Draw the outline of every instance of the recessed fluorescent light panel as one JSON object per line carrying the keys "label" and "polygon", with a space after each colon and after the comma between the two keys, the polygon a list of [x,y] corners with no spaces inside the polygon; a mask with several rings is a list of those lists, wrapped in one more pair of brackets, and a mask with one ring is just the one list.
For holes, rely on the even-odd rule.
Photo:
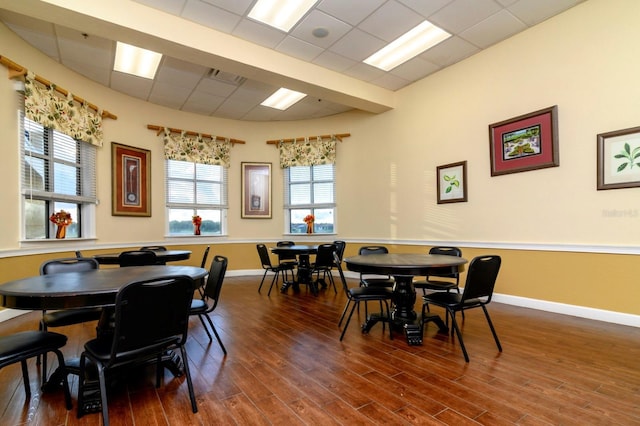
{"label": "recessed fluorescent light panel", "polygon": [[258,0],[250,12],[248,17],[256,20],[286,32],[288,32],[318,0]]}
{"label": "recessed fluorescent light panel", "polygon": [[450,37],[452,35],[427,21],[425,21],[417,26],[363,61],[366,63],[385,71],[390,70],[423,52]]}
{"label": "recessed fluorescent light panel", "polygon": [[285,110],[302,99],[307,96],[306,94],[284,88],[281,88],[271,95],[271,96],[261,103],[261,105],[281,110]]}
{"label": "recessed fluorescent light panel", "polygon": [[130,74],[149,79],[153,79],[155,75],[161,59],[162,54],[123,43],[117,42],[114,66],[114,70]]}

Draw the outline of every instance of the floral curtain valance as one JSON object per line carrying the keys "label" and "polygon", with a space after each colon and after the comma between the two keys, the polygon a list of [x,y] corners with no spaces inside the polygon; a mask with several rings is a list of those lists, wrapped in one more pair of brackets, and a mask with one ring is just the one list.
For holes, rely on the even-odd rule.
{"label": "floral curtain valance", "polygon": [[306,138],[304,142],[281,142],[278,144],[280,155],[280,167],[284,169],[294,166],[307,166],[329,164],[335,163],[336,155],[336,138],[333,136],[326,140],[319,136],[315,140]]}
{"label": "floral curtain valance", "polygon": [[179,133],[173,133],[165,127],[163,135],[165,158],[173,160],[194,162],[196,163],[214,165],[220,165],[227,168],[230,166],[230,154],[231,142],[228,140],[221,141],[214,138],[206,138],[201,135],[188,135],[186,131]]}
{"label": "floral curtain valance", "polygon": [[73,138],[98,146],[102,146],[103,142],[102,117],[102,110],[95,114],[85,103],[81,104],[75,102],[72,94],[68,93],[66,98],[59,96],[55,89],[55,85],[43,86],[35,80],[36,75],[29,71],[25,76],[25,111],[26,117],[48,128],[52,128]]}

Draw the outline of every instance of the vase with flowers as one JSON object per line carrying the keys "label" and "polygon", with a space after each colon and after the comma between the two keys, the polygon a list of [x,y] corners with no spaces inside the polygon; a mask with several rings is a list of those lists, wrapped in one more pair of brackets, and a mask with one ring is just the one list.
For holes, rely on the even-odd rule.
{"label": "vase with flowers", "polygon": [[202,218],[198,215],[196,215],[192,217],[192,222],[194,226],[194,235],[201,235],[201,228]]}
{"label": "vase with flowers", "polygon": [[56,239],[64,239],[66,236],[66,227],[72,223],[72,218],[70,213],[63,210],[52,214],[49,218],[51,222],[57,226],[56,233]]}
{"label": "vase with flowers", "polygon": [[313,228],[315,219],[314,215],[310,214],[306,216],[305,217],[303,220],[306,224],[307,226],[306,233],[308,234],[312,234],[313,232]]}

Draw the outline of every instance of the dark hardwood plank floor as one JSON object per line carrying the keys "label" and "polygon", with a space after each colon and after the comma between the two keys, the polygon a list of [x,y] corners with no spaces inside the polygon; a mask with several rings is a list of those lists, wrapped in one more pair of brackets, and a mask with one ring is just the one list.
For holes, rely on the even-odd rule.
{"label": "dark hardwood plank floor", "polygon": [[[191,319],[188,352],[200,412],[192,414],[185,380],[165,371],[162,387],[154,388],[154,368],[141,368],[109,390],[109,406],[112,425],[360,425],[377,424],[400,425],[418,424],[555,425],[640,425],[640,329],[493,303],[488,307],[505,351],[499,354],[480,309],[467,312],[463,332],[471,360],[465,363],[457,341],[428,325],[423,346],[409,347],[400,333],[392,341],[378,324],[366,336],[359,333],[364,311],[352,323],[342,343],[337,322],[345,302],[345,297],[328,288],[315,298],[303,288],[300,294],[272,292],[271,298],[257,293],[260,277],[227,277],[214,321],[229,352],[226,358],[215,341],[211,345],[198,319]],[[18,364],[0,369],[0,425],[40,424],[45,425],[100,425],[100,413],[76,418],[77,377],[70,376],[75,409],[66,412],[61,391],[41,392],[38,386],[40,379],[34,359],[30,363],[32,397],[26,400]],[[84,342],[95,334],[95,323],[57,329],[70,337],[64,352],[67,358],[78,356]],[[0,324],[0,333],[37,328],[39,313],[33,312]]]}

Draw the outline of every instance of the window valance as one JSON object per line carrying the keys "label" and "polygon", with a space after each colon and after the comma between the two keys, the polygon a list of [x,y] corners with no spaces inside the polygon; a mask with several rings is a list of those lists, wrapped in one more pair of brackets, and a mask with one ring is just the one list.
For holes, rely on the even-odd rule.
{"label": "window valance", "polygon": [[314,139],[307,138],[302,142],[288,142],[280,141],[278,145],[280,156],[280,167],[284,169],[295,166],[307,166],[327,164],[334,164],[336,157],[336,143],[337,139],[334,135],[328,139],[319,136]]}
{"label": "window valance", "polygon": [[220,140],[220,137],[205,137],[200,134],[189,134],[192,132],[182,131],[179,133],[173,132],[168,128],[164,128],[162,135],[165,157],[167,159],[181,161],[186,161],[203,164],[216,165],[220,165],[227,168],[230,166],[230,149],[232,145],[228,139]]}
{"label": "window valance", "polygon": [[55,84],[44,86],[36,80],[36,75],[28,71],[25,77],[25,113],[28,118],[48,128],[52,128],[74,139],[86,142],[96,146],[102,146],[103,142],[102,117],[102,110],[95,113],[89,108],[86,102],[78,103],[74,100],[74,96],[68,91],[64,99],[56,89]]}

